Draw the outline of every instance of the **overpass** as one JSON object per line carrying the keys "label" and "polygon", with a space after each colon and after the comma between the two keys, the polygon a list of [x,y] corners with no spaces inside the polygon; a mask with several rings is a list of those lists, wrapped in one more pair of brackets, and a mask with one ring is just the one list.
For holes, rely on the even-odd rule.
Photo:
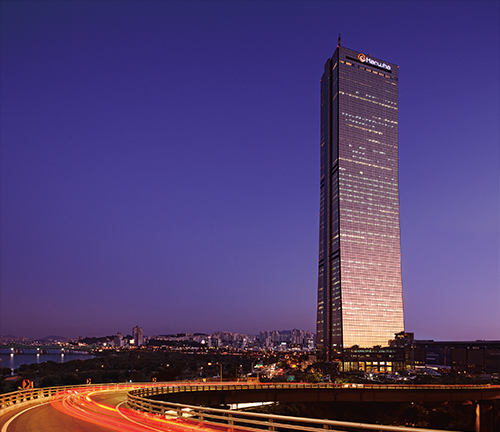
{"label": "overpass", "polygon": [[128,396],[129,407],[155,413],[164,413],[172,408],[172,403],[209,407],[226,407],[243,403],[262,402],[421,402],[472,402],[476,404],[476,430],[482,432],[492,432],[498,430],[500,423],[500,386],[496,385],[382,385],[360,384],[256,384],[236,385],[183,386],[148,388],[131,391]]}
{"label": "overpass", "polygon": [[178,385],[174,386],[146,388],[130,392],[135,395],[152,396],[157,400],[167,400],[172,402],[215,407],[226,406],[242,403],[259,402],[365,402],[454,402],[481,401],[486,405],[500,400],[500,386],[482,385],[385,385],[359,384],[251,384],[212,385]]}
{"label": "overpass", "polygon": [[[200,427],[206,431],[217,430],[231,430],[235,432],[261,429],[278,430],[298,430],[299,420],[301,430],[316,431],[327,429],[350,430],[407,431],[409,428],[343,422],[239,412],[220,408],[247,400],[271,401],[314,400],[360,401],[417,400],[433,401],[442,400],[475,400],[478,406],[477,431],[493,431],[498,425],[498,405],[500,394],[500,386],[408,386],[320,385],[297,384],[277,385],[231,383],[221,384],[175,383],[149,383],[90,385],[22,390],[0,396],[0,432],[15,432],[45,429],[54,432],[73,430],[94,432],[125,431],[185,431]],[[186,402],[205,403],[216,407],[186,404]],[[414,432],[429,432],[429,429],[413,429]],[[157,400],[162,397],[169,400]]]}

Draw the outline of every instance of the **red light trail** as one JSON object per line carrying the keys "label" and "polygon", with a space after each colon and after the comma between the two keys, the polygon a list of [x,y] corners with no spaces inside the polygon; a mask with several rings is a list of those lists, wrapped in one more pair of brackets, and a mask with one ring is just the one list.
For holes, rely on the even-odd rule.
{"label": "red light trail", "polygon": [[[95,397],[106,393],[129,390],[141,387],[151,387],[155,385],[145,385],[141,386],[133,385],[121,385],[116,388],[90,387],[61,392],[52,397],[50,403],[56,409],[67,415],[116,431],[127,432],[162,431],[180,432],[193,431],[222,431],[228,429],[224,427],[210,426],[190,420],[174,418],[170,419],[163,416],[132,410],[119,405],[113,406],[96,402]],[[232,429],[237,432],[237,428]]]}

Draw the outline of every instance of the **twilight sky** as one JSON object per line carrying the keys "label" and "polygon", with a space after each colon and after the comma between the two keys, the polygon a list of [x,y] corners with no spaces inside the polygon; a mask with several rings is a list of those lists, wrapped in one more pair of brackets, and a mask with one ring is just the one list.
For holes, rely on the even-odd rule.
{"label": "twilight sky", "polygon": [[319,207],[319,82],[326,59],[334,53],[339,32],[344,46],[399,65],[401,235],[405,325],[419,339],[452,340],[500,339],[499,238],[499,42],[500,2],[485,1],[1,1],[1,133],[1,239],[0,333],[37,338],[53,334],[71,337],[131,332],[132,326],[141,325],[146,335],[227,330],[245,333],[294,328],[315,331],[316,314]]}

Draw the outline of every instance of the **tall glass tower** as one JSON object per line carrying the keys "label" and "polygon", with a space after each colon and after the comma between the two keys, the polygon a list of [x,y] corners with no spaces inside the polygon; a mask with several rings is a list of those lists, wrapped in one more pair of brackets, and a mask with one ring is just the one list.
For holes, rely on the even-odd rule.
{"label": "tall glass tower", "polygon": [[321,156],[319,270],[317,322],[317,352],[325,361],[331,361],[346,348],[357,346],[361,347],[386,346],[394,334],[404,330],[401,271],[398,166],[398,66],[343,47],[339,44],[332,58],[327,60],[321,82]]}

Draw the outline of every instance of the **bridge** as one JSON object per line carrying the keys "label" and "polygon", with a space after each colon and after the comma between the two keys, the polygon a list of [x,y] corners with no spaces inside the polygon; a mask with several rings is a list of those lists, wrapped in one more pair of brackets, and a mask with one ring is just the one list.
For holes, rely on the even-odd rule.
{"label": "bridge", "polygon": [[[500,386],[424,386],[378,385],[286,384],[227,383],[223,384],[185,383],[169,383],[149,383],[75,386],[24,390],[0,396],[0,432],[15,432],[45,429],[56,432],[67,430],[102,432],[111,430],[124,431],[192,431],[202,427],[204,431],[294,430],[315,431],[329,429],[355,431],[366,430],[391,431],[408,431],[408,428],[354,423],[240,412],[226,408],[230,405],[246,402],[303,401],[347,401],[358,402],[381,401],[473,401],[477,404],[476,432],[491,432],[498,430],[499,418]],[[411,428],[416,432],[429,432],[429,429]]]}
{"label": "bridge", "polygon": [[188,386],[162,387],[131,391],[128,396],[129,406],[145,411],[163,414],[173,407],[170,403],[188,404],[192,406],[215,407],[225,407],[242,403],[261,402],[412,402],[472,402],[476,404],[476,430],[483,432],[498,430],[500,413],[500,386],[484,385],[389,385],[354,384],[253,384],[249,385],[201,386]]}
{"label": "bridge", "polygon": [[61,346],[57,344],[39,345],[34,345],[15,343],[6,344],[0,345],[0,354],[47,354],[57,354],[61,353],[70,354],[91,354],[94,349],[87,347],[79,347]]}

